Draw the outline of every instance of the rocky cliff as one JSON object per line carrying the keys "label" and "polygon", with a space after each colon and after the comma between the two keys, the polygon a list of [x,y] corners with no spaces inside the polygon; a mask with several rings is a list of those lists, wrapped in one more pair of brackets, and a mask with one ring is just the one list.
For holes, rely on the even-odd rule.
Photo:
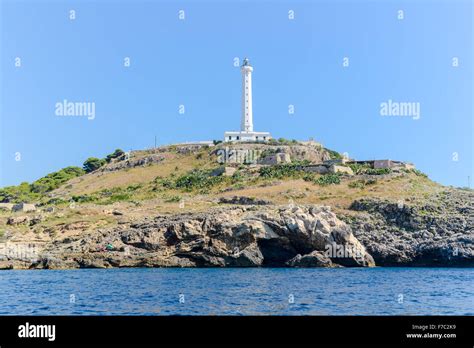
{"label": "rocky cliff", "polygon": [[22,260],[11,259],[0,264],[4,268],[30,268],[127,267],[251,267],[261,266],[282,267],[338,267],[343,266],[356,267],[375,266],[374,262],[361,243],[354,236],[350,227],[340,220],[326,206],[266,207],[249,206],[221,208],[209,212],[197,214],[181,214],[174,216],[159,216],[130,224],[123,224],[111,230],[98,230],[87,234],[46,243],[38,253],[38,258],[29,264]]}
{"label": "rocky cliff", "polygon": [[460,190],[451,190],[439,195],[437,200],[421,204],[408,204],[378,199],[361,199],[352,203],[351,208],[359,213],[346,218],[356,237],[366,246],[367,250],[373,257],[377,265],[382,266],[463,266],[470,267],[474,266],[474,201],[472,193]]}

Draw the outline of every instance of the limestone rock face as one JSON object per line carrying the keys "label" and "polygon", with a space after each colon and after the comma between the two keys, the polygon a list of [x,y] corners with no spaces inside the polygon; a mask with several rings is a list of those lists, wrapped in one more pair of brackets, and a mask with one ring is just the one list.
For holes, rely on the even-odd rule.
{"label": "limestone rock face", "polygon": [[329,167],[329,172],[332,173],[341,173],[350,175],[354,175],[354,174],[351,168],[346,166],[336,165],[334,164]]}
{"label": "limestone rock face", "polygon": [[451,189],[446,191],[439,197],[435,197],[430,204],[413,202],[409,203],[375,199],[363,199],[355,201],[351,207],[357,214],[346,219],[351,226],[355,236],[367,249],[379,266],[453,266],[474,267],[474,192]]}
{"label": "limestone rock face", "polygon": [[291,161],[301,161],[306,160],[312,163],[321,163],[331,158],[330,154],[318,144],[307,144],[277,145],[242,143],[233,144],[225,143],[217,146],[213,151],[220,163],[244,163],[249,161],[255,163],[267,165],[271,165],[287,163]]}
{"label": "limestone rock face", "polygon": [[[263,266],[282,267],[334,267],[339,266],[362,267],[374,265],[373,259],[352,233],[350,227],[336,217],[329,207],[311,205],[294,207],[282,206],[246,206],[219,208],[205,213],[183,214],[172,216],[159,216],[128,224],[120,225],[112,229],[92,231],[62,240],[56,240],[44,246],[39,260],[27,266],[33,268],[54,268],[89,267],[99,268],[120,267],[255,267]],[[334,245],[343,250],[358,249],[361,254],[333,253]],[[105,249],[106,244],[113,247]]]}
{"label": "limestone rock face", "polygon": [[147,156],[139,158],[135,158],[131,157],[131,158],[118,161],[114,161],[114,162],[106,165],[98,170],[100,172],[106,172],[117,171],[137,167],[149,165],[158,163],[163,162],[164,156],[160,154],[152,154]]}

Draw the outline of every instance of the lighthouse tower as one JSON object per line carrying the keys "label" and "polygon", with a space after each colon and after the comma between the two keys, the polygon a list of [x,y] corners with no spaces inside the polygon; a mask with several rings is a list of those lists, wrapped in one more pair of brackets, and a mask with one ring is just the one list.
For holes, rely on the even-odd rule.
{"label": "lighthouse tower", "polygon": [[240,132],[236,131],[229,131],[224,133],[224,142],[265,142],[272,138],[269,132],[254,132],[253,127],[252,95],[252,76],[253,68],[250,64],[249,60],[245,58],[241,67],[242,81],[242,100],[241,123]]}
{"label": "lighthouse tower", "polygon": [[253,68],[250,64],[248,59],[245,58],[241,67],[242,79],[242,109],[241,128],[241,132],[253,132],[253,124],[252,101],[252,76]]}

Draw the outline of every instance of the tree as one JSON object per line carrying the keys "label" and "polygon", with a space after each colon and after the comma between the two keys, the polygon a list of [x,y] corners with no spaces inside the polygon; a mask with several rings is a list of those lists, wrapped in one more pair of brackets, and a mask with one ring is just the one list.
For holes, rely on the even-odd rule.
{"label": "tree", "polygon": [[94,158],[96,157],[89,157],[83,164],[83,168],[87,174],[94,171],[98,169],[103,166],[106,162],[104,159]]}
{"label": "tree", "polygon": [[123,157],[125,154],[125,152],[124,151],[120,149],[116,149],[113,153],[106,156],[106,160],[107,162],[111,162],[112,159]]}

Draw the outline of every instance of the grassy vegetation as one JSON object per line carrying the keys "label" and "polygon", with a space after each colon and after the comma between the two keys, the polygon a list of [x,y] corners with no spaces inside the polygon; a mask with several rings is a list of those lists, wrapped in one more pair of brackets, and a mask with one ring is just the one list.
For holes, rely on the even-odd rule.
{"label": "grassy vegetation", "polygon": [[10,186],[0,189],[0,202],[9,202],[13,203],[26,202],[37,202],[46,200],[44,195],[58,188],[71,179],[78,177],[95,170],[114,159],[120,159],[124,158],[125,154],[122,150],[118,149],[113,152],[104,159],[90,158],[84,162],[84,168],[74,166],[70,166],[49,174],[31,183],[24,182],[16,186]]}
{"label": "grassy vegetation", "polygon": [[[0,189],[0,201],[24,202],[34,202],[67,207],[72,202],[79,204],[86,204],[88,209],[96,205],[105,205],[121,202],[133,203],[138,202],[143,206],[159,204],[167,209],[174,204],[164,205],[161,203],[179,203],[184,193],[192,193],[185,198],[192,200],[194,194],[204,194],[229,195],[231,191],[241,191],[237,194],[266,198],[279,203],[284,191],[297,192],[306,190],[306,194],[301,199],[308,202],[316,203],[324,198],[333,203],[353,200],[361,192],[347,188],[362,189],[370,185],[376,187],[363,194],[377,195],[382,193],[388,197],[392,195],[397,197],[403,193],[392,189],[387,180],[382,180],[385,186],[379,185],[376,179],[355,180],[342,180],[346,176],[339,174],[328,174],[322,175],[304,171],[302,167],[309,163],[305,161],[253,168],[246,165],[240,165],[232,176],[216,175],[216,164],[208,149],[187,153],[177,152],[172,150],[164,152],[165,159],[158,164],[148,167],[143,166],[113,172],[95,173],[69,183],[68,179],[85,174],[83,169],[76,167],[69,167],[45,177],[32,184],[24,183],[15,187]],[[404,170],[408,175],[397,178],[406,185],[404,189],[417,194],[427,185],[424,174],[418,171]],[[349,164],[355,174],[364,174],[379,175],[389,173],[387,169],[373,169],[365,165]],[[108,160],[115,160],[124,155],[118,149]],[[270,154],[278,150],[278,145],[264,150],[263,154]],[[341,158],[339,153],[326,149],[333,158]],[[401,187],[402,183],[394,183],[397,187]],[[54,198],[48,197],[51,190]],[[145,156],[147,152],[143,153],[135,156]],[[285,142],[275,141],[280,145]],[[318,195],[312,195],[316,190]]]}
{"label": "grassy vegetation", "polygon": [[46,193],[50,192],[71,179],[85,174],[84,170],[78,167],[70,166],[49,174],[44,177],[37,180],[31,184],[24,182],[17,186],[11,186],[0,189],[0,202],[10,202],[14,203],[25,202],[31,202],[40,200],[44,195]]}
{"label": "grassy vegetation", "polygon": [[276,139],[270,139],[268,142],[269,145],[297,145],[298,143],[298,141],[294,139],[291,140],[283,138],[280,138]]}
{"label": "grassy vegetation", "polygon": [[[175,189],[183,191],[190,192],[195,190],[199,190],[202,192],[208,191],[211,188],[220,183],[224,180],[224,177],[220,176],[213,175],[214,170],[194,169],[182,175],[176,176],[171,174],[168,178],[157,177],[154,182],[159,186],[160,186],[166,189]],[[157,190],[156,186],[154,190]]]}
{"label": "grassy vegetation", "polygon": [[376,179],[368,179],[366,180],[362,179],[360,180],[356,180],[349,183],[348,186],[350,188],[357,188],[362,189],[366,187],[367,186],[374,185],[378,182],[377,181]]}
{"label": "grassy vegetation", "polygon": [[364,174],[371,175],[382,175],[391,173],[393,171],[389,168],[370,168],[366,170],[365,170]]}
{"label": "grassy vegetation", "polygon": [[314,174],[308,174],[304,176],[304,180],[307,181],[314,183],[321,186],[336,185],[341,183],[341,176],[343,176],[339,173],[332,174],[331,172],[331,174],[327,174],[319,176],[315,176]]}
{"label": "grassy vegetation", "polygon": [[348,164],[348,165],[356,175],[360,175],[364,174],[371,175],[382,175],[391,173],[392,170],[389,168],[371,168],[370,165],[366,164],[362,164],[352,163],[353,164]]}
{"label": "grassy vegetation", "polygon": [[360,174],[364,174],[367,169],[371,169],[371,167],[367,164],[362,164],[352,163],[346,165],[349,166],[356,175]]}
{"label": "grassy vegetation", "polygon": [[336,151],[326,148],[324,148],[325,151],[329,153],[330,157],[332,160],[337,159],[341,159],[344,157],[341,154]]}
{"label": "grassy vegetation", "polygon": [[89,173],[94,171],[100,168],[106,164],[111,162],[112,160],[117,159],[121,160],[125,159],[125,153],[124,151],[120,149],[116,149],[114,152],[106,156],[106,158],[102,159],[97,158],[93,157],[88,158],[83,164],[83,168],[86,173]]}
{"label": "grassy vegetation", "polygon": [[417,169],[411,169],[410,171],[416,175],[421,177],[428,178],[428,175],[424,173]]}
{"label": "grassy vegetation", "polygon": [[270,166],[261,167],[259,170],[260,177],[267,179],[273,179],[294,178],[299,178],[303,177],[305,172],[301,168],[302,166],[310,163],[306,161],[298,161],[300,162],[295,162]]}
{"label": "grassy vegetation", "polygon": [[164,201],[168,203],[176,203],[181,201],[182,199],[182,197],[178,195],[174,195],[172,196],[165,196]]}
{"label": "grassy vegetation", "polygon": [[[133,198],[135,198],[137,194],[139,194],[144,185],[140,184],[135,184],[124,187],[117,187],[110,189],[104,189],[94,193],[89,194],[75,195],[71,195],[71,201],[78,203],[93,203],[106,205],[111,204],[118,202],[131,202]],[[54,203],[59,204],[63,202],[53,202],[49,201],[48,203]]]}

